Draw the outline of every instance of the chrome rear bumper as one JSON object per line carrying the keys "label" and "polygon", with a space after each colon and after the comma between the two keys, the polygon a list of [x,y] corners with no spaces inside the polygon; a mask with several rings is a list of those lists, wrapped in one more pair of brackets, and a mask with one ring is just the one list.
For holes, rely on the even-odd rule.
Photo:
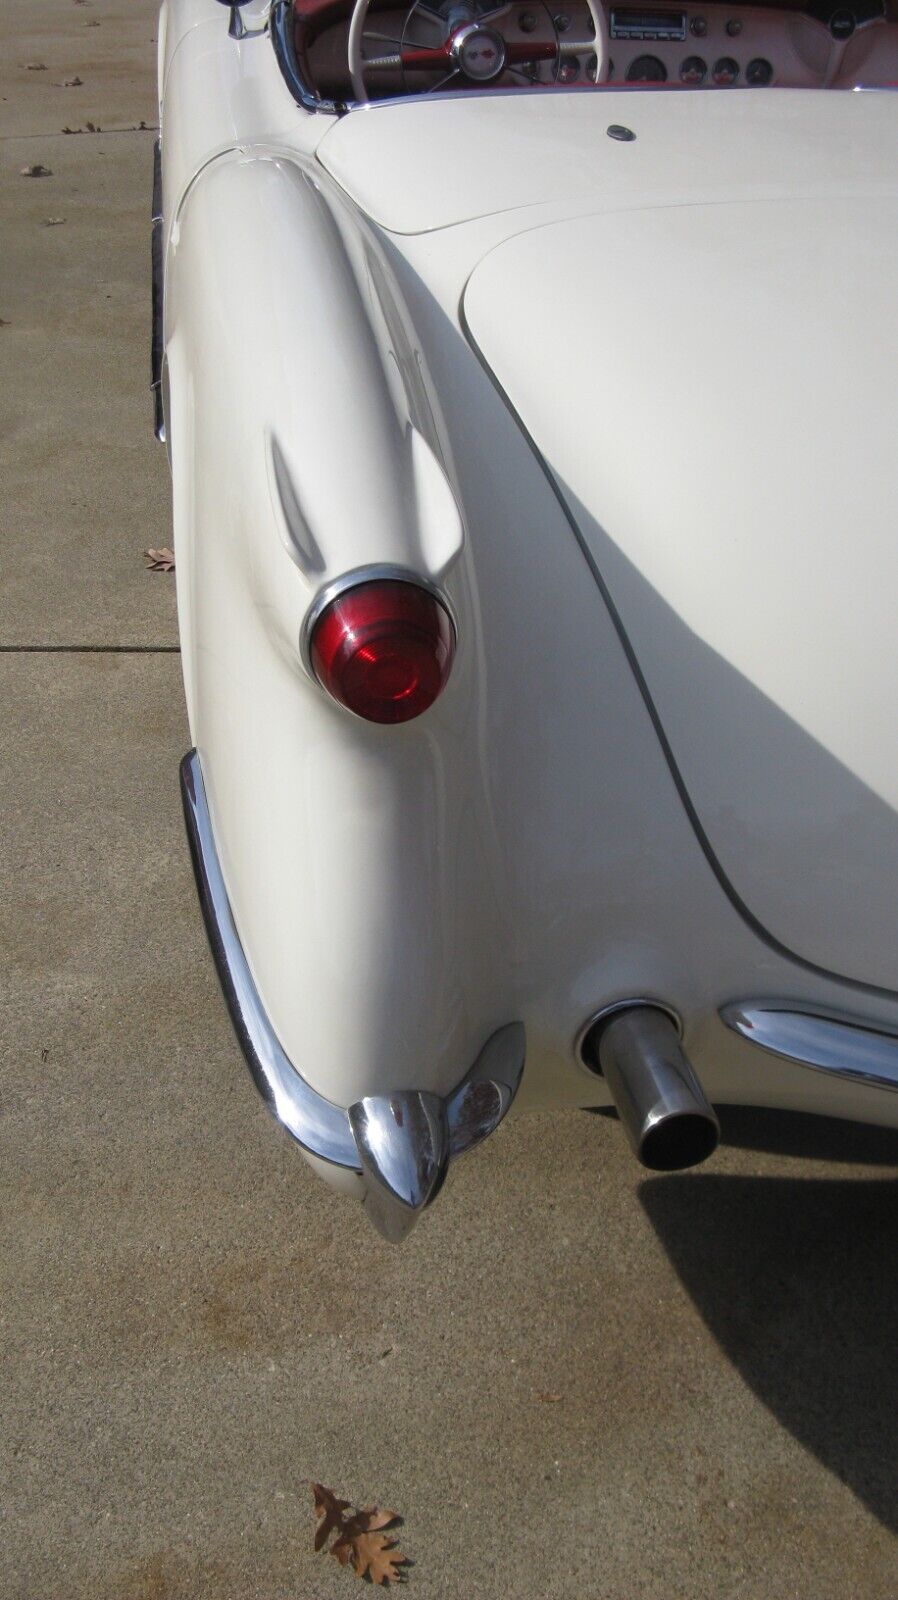
{"label": "chrome rear bumper", "polygon": [[237,1037],[258,1090],[277,1119],[308,1154],[331,1164],[358,1172],[365,1180],[367,1212],[380,1233],[394,1243],[403,1238],[440,1189],[450,1161],[472,1148],[497,1127],[514,1099],[523,1071],[525,1048],[524,1025],[512,1022],[490,1036],[469,1073],[448,1098],[409,1089],[364,1098],[348,1109],[332,1103],[312,1088],[291,1063],[276,1037],[257,991],[236,929],[217,854],[198,755],[194,749],[181,762],[180,775],[186,827],[200,902],[215,965]]}

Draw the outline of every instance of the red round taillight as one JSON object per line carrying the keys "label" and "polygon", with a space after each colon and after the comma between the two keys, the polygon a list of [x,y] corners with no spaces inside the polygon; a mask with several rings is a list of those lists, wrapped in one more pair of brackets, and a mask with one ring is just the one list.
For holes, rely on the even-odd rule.
{"label": "red round taillight", "polygon": [[332,697],[364,719],[389,725],[411,720],[429,708],[444,688],[452,665],[455,641],[453,625],[443,605],[428,591],[413,582],[389,579],[361,583],[346,590],[327,606],[314,626],[310,643],[311,662],[317,678]]}

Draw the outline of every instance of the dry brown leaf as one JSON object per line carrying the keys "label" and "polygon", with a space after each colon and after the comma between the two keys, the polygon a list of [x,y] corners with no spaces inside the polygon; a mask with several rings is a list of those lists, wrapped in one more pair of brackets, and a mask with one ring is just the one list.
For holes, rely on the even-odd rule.
{"label": "dry brown leaf", "polygon": [[25,166],[20,169],[20,175],[26,176],[34,178],[49,176],[53,175],[51,169],[40,163],[34,163]]}
{"label": "dry brown leaf", "polygon": [[406,1559],[394,1542],[379,1532],[367,1532],[360,1530],[354,1533],[348,1531],[337,1540],[331,1551],[344,1567],[349,1561],[359,1578],[368,1578],[372,1584],[383,1585],[401,1582]]}
{"label": "dry brown leaf", "polygon": [[42,62],[29,62],[24,64],[25,70],[34,71],[41,71],[46,70],[46,64]]}
{"label": "dry brown leaf", "polygon": [[332,1532],[338,1534],[329,1551],[343,1567],[351,1566],[358,1576],[378,1585],[402,1582],[407,1559],[391,1537],[382,1531],[401,1521],[397,1513],[377,1507],[355,1508],[320,1483],[312,1482],[315,1514],[319,1521],[314,1540],[315,1551],[323,1550]]}
{"label": "dry brown leaf", "polygon": [[345,1529],[346,1520],[343,1514],[350,1506],[350,1502],[336,1497],[333,1492],[320,1483],[312,1482],[311,1486],[313,1491],[315,1515],[321,1520],[315,1534],[314,1547],[315,1551],[321,1551],[332,1531]]}
{"label": "dry brown leaf", "polygon": [[548,1391],[546,1392],[537,1392],[537,1399],[542,1403],[550,1404],[560,1402],[563,1397],[560,1392]]}
{"label": "dry brown leaf", "polygon": [[144,553],[148,569],[153,571],[170,572],[175,570],[175,556],[173,550],[167,546],[159,549],[148,548]]}

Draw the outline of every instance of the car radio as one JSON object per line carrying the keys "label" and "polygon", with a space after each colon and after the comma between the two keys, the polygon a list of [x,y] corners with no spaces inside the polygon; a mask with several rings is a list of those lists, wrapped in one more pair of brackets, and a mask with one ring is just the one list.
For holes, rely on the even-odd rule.
{"label": "car radio", "polygon": [[687,19],[685,13],[624,8],[612,10],[610,16],[610,35],[612,39],[660,41],[684,41],[687,35]]}

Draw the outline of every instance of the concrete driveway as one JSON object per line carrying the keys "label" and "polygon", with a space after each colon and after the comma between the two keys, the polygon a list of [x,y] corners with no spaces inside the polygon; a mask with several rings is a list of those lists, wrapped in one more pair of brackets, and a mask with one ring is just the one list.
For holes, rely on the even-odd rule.
{"label": "concrete driveway", "polygon": [[613,1122],[584,1114],[519,1118],[458,1169],[440,1202],[400,1252],[381,1245],[355,1209],[328,1194],[268,1118],[238,1057],[207,953],[180,822],[176,765],[188,742],[180,689],[172,579],[145,571],[141,550],[169,541],[167,464],[151,437],[148,385],[148,240],[155,19],[149,0],[8,0],[0,15],[2,539],[0,543],[0,783],[2,787],[0,1209],[0,1597],[4,1600],[314,1600],[354,1593],[358,1579],[312,1548],[311,1477],[358,1501],[398,1507],[419,1600],[700,1600],[704,1597],[893,1600],[898,1593],[898,1429],[896,1415],[898,1138],[881,1132],[731,1113],[721,1154],[696,1176],[643,1182]]}

